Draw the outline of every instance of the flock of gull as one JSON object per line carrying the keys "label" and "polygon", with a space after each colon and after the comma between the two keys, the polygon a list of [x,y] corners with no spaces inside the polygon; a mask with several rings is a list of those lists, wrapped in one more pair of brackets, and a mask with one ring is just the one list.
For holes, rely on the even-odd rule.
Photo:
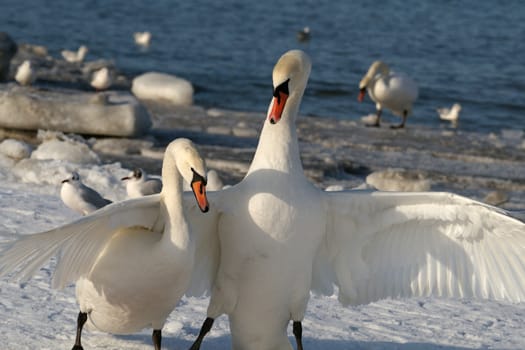
{"label": "flock of gull", "polygon": [[[359,84],[360,93],[358,97],[359,102],[363,101],[367,92],[372,101],[376,104],[376,116],[366,116],[362,119],[369,126],[379,127],[383,109],[390,110],[393,114],[402,118],[402,122],[398,125],[391,126],[391,128],[404,128],[407,118],[412,112],[413,104],[417,100],[419,92],[417,83],[404,73],[392,71],[386,63],[381,61],[374,61]],[[108,89],[112,83],[112,77],[107,67],[102,67],[92,73],[90,84],[96,91],[102,91]],[[30,85],[35,81],[35,77],[30,60],[24,60],[17,69],[14,79],[21,85],[26,86]],[[453,127],[457,126],[461,109],[460,103],[454,103],[451,108],[445,107],[437,108],[436,112],[441,120],[450,122]],[[89,50],[85,45],[81,45],[76,51],[62,50],[61,55],[67,62],[74,63],[82,62]],[[134,32],[133,37],[136,44],[141,47],[148,47],[151,43],[151,32]],[[297,41],[306,43],[311,37],[310,27],[305,27],[297,33]]]}
{"label": "flock of gull", "polygon": [[[208,176],[204,161],[193,143],[187,139],[175,139],[166,148],[162,169],[162,184],[148,181],[146,173],[138,169],[125,178],[130,199],[111,203],[80,183],[78,173],[64,181],[61,193],[64,202],[90,199],[95,208],[78,208],[84,216],[63,226],[44,232],[25,236],[0,247],[0,276],[26,281],[54,256],[60,256],[53,274],[52,286],[58,289],[75,282],[79,310],[74,350],[82,349],[81,336],[84,325],[106,332],[120,334],[151,328],[154,349],[161,349],[163,325],[183,295],[210,295],[209,306],[200,332],[190,349],[198,350],[218,315],[228,314],[233,349],[289,350],[293,348],[287,336],[287,327],[291,321],[297,349],[302,350],[302,322],[311,292],[329,295],[336,293],[342,305],[357,305],[385,298],[427,296],[465,298],[487,298],[517,302],[525,301],[525,224],[506,211],[452,193],[424,192],[412,193],[357,190],[327,192],[316,188],[303,173],[295,122],[311,69],[311,60],[302,50],[291,50],[280,57],[273,70],[273,95],[252,162],[244,179],[237,184],[214,191],[207,191]],[[360,83],[362,94],[368,92],[378,108],[375,123],[379,126],[382,108],[387,108],[403,117],[403,125],[418,91],[409,78],[397,75],[390,75],[394,86],[403,86],[405,94],[399,93],[397,99],[383,99],[388,85],[380,77],[391,74],[386,63],[375,62]],[[158,194],[143,193],[147,187]],[[186,181],[191,191],[184,191]]]}
{"label": "flock of gull", "polygon": [[[36,78],[35,72],[30,60],[24,60],[17,68],[14,78],[21,86],[29,86],[33,84]],[[90,84],[96,91],[100,91],[108,89],[113,82],[109,71],[107,67],[102,67],[92,73]],[[64,60],[70,63],[79,63],[83,62],[89,50],[86,45],[81,45],[76,51],[68,50],[62,50],[61,55]],[[150,46],[152,34],[146,31],[144,32],[138,32],[134,33],[133,37],[136,45],[144,48]]]}

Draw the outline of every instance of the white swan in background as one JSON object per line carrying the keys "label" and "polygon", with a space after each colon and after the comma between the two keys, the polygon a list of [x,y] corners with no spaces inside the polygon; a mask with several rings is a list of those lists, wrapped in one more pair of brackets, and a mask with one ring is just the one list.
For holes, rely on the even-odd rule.
{"label": "white swan in background", "polygon": [[461,105],[458,103],[454,103],[451,108],[445,108],[447,107],[439,108],[436,110],[439,115],[440,119],[443,120],[452,122],[453,124],[457,124],[459,117],[459,113],[461,110]]}
{"label": "white swan in background", "polygon": [[208,210],[205,188],[206,181],[203,176],[206,172],[204,162],[191,142],[186,139],[177,139],[166,148],[163,164],[164,186],[161,194],[115,203],[67,225],[42,233],[27,236],[13,243],[0,257],[0,276],[17,269],[14,276],[29,277],[53,255],[60,254],[60,260],[54,273],[53,285],[59,288],[76,281],[76,293],[80,308],[77,323],[77,336],[73,349],[81,350],[81,332],[85,323],[102,331],[119,334],[136,332],[147,327],[153,328],[153,341],[156,350],[161,350],[161,330],[165,321],[187,288],[193,270],[196,241],[186,220],[182,200],[182,178],[191,182],[199,208],[204,212]]}
{"label": "white swan in background", "polygon": [[35,80],[36,77],[30,61],[29,60],[25,60],[17,69],[17,71],[15,75],[15,79],[20,85],[24,86],[28,86],[32,84]]}
{"label": "white swan in background", "polygon": [[140,168],[136,168],[127,176],[121,178],[122,181],[126,181],[126,188],[127,194],[129,198],[135,198],[158,193],[161,192],[162,186],[162,182],[160,179],[149,177],[144,170]]}
{"label": "white swan in background", "polygon": [[151,41],[151,33],[147,31],[143,32],[135,32],[134,35],[134,40],[137,45],[145,47],[149,46]]}
{"label": "white swan in background", "polygon": [[357,101],[362,102],[367,91],[370,97],[376,104],[376,122],[368,126],[380,126],[381,113],[384,108],[388,109],[394,114],[403,118],[401,124],[390,127],[395,128],[403,128],[406,122],[407,117],[412,113],[412,106],[418,96],[418,87],[415,81],[404,74],[390,71],[388,65],[381,61],[375,61],[370,67],[366,74],[359,83],[360,93]]}
{"label": "white swan in background", "polygon": [[100,69],[93,72],[92,78],[90,82],[90,85],[96,89],[98,91],[105,90],[109,88],[112,83],[112,80],[109,71],[107,67],[104,67]]}
{"label": "white swan in background", "polygon": [[102,197],[98,192],[82,183],[80,176],[77,172],[72,172],[71,176],[63,180],[60,193],[60,196],[65,205],[84,216],[113,202]]}
{"label": "white swan in background", "polygon": [[[302,348],[302,321],[311,291],[331,295],[336,285],[342,304],[361,304],[385,298],[424,296],[494,298],[515,301],[525,301],[525,224],[509,216],[502,210],[450,193],[404,193],[357,190],[326,192],[313,186],[305,177],[300,159],[295,122],[311,66],[308,56],[303,51],[293,50],[280,57],[273,71],[274,92],[253,161],[245,178],[235,186],[208,194],[211,206],[209,214],[201,215],[190,205],[194,200],[191,194],[184,194],[185,213],[196,239],[195,266],[187,295],[197,295],[211,288],[211,297],[206,320],[191,350],[197,349],[218,315],[226,313],[229,317],[233,349],[293,349],[287,337],[287,325],[291,319],[298,348]],[[78,222],[47,234],[23,239],[0,254],[0,276],[23,267],[17,275],[30,276],[51,256],[61,251],[61,264],[55,274],[55,285],[59,286],[83,276],[94,259],[93,254],[106,244],[108,238],[100,233],[99,226],[121,221],[113,208],[131,205],[123,203],[144,203],[126,211],[128,223],[161,228],[167,221],[158,212],[159,195],[155,195],[108,206]]]}
{"label": "white swan in background", "polygon": [[84,59],[89,50],[88,49],[85,45],[81,45],[77,51],[63,50],[61,52],[62,57],[68,62],[72,63],[76,63],[83,62]]}

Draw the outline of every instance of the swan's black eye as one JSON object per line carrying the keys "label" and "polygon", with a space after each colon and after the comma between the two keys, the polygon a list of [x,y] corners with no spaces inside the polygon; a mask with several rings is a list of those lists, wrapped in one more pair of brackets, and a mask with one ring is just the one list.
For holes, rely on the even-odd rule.
{"label": "swan's black eye", "polygon": [[277,97],[277,102],[280,103],[281,95],[280,93],[284,93],[283,94],[289,95],[289,91],[288,84],[290,80],[291,79],[287,79],[287,80],[279,85],[274,89],[273,95],[276,99]]}

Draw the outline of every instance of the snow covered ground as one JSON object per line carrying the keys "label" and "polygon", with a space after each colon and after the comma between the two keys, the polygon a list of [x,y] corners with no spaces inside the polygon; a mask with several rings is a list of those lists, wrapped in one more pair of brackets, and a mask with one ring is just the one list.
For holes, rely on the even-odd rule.
{"label": "snow covered ground", "polygon": [[[508,197],[502,206],[509,209],[525,209],[525,143],[523,133],[497,133],[493,135],[464,134],[448,130],[431,130],[413,127],[405,131],[377,130],[333,120],[301,118],[298,123],[302,154],[306,173],[320,188],[335,185],[345,188],[363,185],[370,174],[375,173],[374,186],[396,186],[400,188],[417,188],[421,183],[424,189],[452,191],[481,200],[491,191],[499,191]],[[155,140],[81,140],[76,137],[42,133],[36,143],[41,144],[30,158],[14,159],[12,146],[0,153],[0,242],[11,240],[20,235],[43,231],[71,221],[79,215],[66,208],[59,198],[60,181],[76,169],[87,184],[113,200],[125,199],[125,187],[119,179],[129,173],[130,165],[142,162],[149,165],[148,172],[154,174],[160,163],[163,140],[176,136],[188,136],[196,140],[206,156],[209,166],[217,169],[229,185],[241,177],[253,154],[261,119],[224,111],[210,111],[206,114],[156,121]],[[303,325],[304,349],[375,349],[380,350],[409,349],[525,349],[525,305],[482,300],[443,300],[432,298],[401,300],[386,300],[357,307],[342,308],[335,297],[312,296]],[[75,300],[73,285],[60,291],[50,289],[52,262],[35,277],[23,285],[0,280],[0,348],[9,350],[40,349],[70,349],[74,342],[78,307]],[[163,330],[163,348],[187,349],[195,338],[206,315],[207,297],[185,298],[171,315]],[[83,337],[84,349],[151,349],[151,329],[137,334],[119,336],[85,330]],[[217,320],[202,349],[230,349],[230,339],[227,319],[223,316]],[[179,130],[170,129],[170,123],[178,124]],[[138,145],[143,148],[139,151],[129,151]]]}

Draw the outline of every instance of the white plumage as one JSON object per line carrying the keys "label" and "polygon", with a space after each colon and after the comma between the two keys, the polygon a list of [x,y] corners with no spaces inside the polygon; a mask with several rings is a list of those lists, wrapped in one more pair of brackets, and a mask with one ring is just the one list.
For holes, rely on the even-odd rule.
{"label": "white plumage", "polygon": [[95,190],[83,184],[78,173],[77,172],[73,172],[70,177],[62,181],[60,196],[65,205],[83,215],[86,215],[111,203],[111,201],[104,198]]}
{"label": "white plumage", "polygon": [[91,86],[95,88],[98,91],[105,90],[109,88],[112,82],[112,80],[109,71],[107,67],[104,67],[100,69],[93,72],[92,78],[90,82]]}
{"label": "white plumage", "polygon": [[155,349],[160,348],[161,330],[165,321],[185,291],[190,280],[194,260],[195,238],[191,233],[183,211],[182,196],[182,178],[192,182],[199,208],[205,212],[208,208],[205,190],[205,169],[204,162],[190,141],[186,139],[177,139],[166,148],[162,171],[166,181],[161,194],[115,203],[69,224],[47,232],[30,235],[12,243],[0,254],[0,277],[16,269],[14,276],[28,278],[53,255],[60,253],[61,258],[54,273],[53,287],[63,287],[69,283],[77,282],[76,289],[80,309],[75,349],[81,349],[80,336],[84,322],[97,329],[113,333],[132,333],[148,327],[152,327]]}
{"label": "white plumage", "polygon": [[135,198],[153,194],[160,193],[162,186],[162,182],[160,179],[154,178],[149,177],[144,170],[140,168],[136,168],[127,176],[122,178],[121,180],[126,182],[126,188],[127,194],[129,198]]}
{"label": "white plumage", "polygon": [[85,45],[81,45],[77,51],[64,50],[62,51],[61,52],[62,57],[68,62],[72,63],[76,63],[83,62],[84,59],[89,50],[88,49]]}
{"label": "white plumage", "polygon": [[15,75],[15,79],[20,85],[27,86],[31,85],[34,81],[36,77],[34,72],[30,61],[29,60],[25,60],[17,69],[17,71]]}
{"label": "white plumage", "polygon": [[[245,178],[238,184],[225,190],[210,194],[212,211],[205,221],[218,220],[218,225],[199,223],[201,232],[204,226],[212,230],[206,235],[219,237],[219,247],[208,246],[208,256],[219,256],[219,260],[210,264],[214,283],[203,333],[210,328],[214,318],[223,313],[228,314],[234,349],[293,349],[286,335],[288,321],[292,320],[296,341],[300,343],[301,323],[311,291],[330,295],[334,293],[334,285],[338,286],[339,300],[344,304],[360,304],[384,298],[427,296],[492,298],[523,301],[525,297],[525,225],[500,210],[469,199],[448,193],[408,193],[361,191],[326,192],[316,188],[305,177],[300,160],[295,121],[310,69],[310,60],[302,51],[290,51],[279,59],[273,71],[274,94],[253,161]],[[202,340],[200,335],[191,350],[198,349]],[[199,278],[207,276],[201,272]]]}
{"label": "white plumage", "polygon": [[151,33],[147,31],[143,32],[135,32],[134,35],[134,40],[137,45],[146,47],[150,45],[151,39]]}
{"label": "white plumage", "polygon": [[367,90],[370,97],[376,104],[376,122],[369,126],[379,126],[382,111],[384,108],[388,109],[394,114],[402,117],[402,123],[391,128],[403,128],[406,122],[406,118],[412,113],[413,104],[416,100],[418,96],[418,87],[415,81],[404,74],[391,71],[389,67],[383,62],[379,61],[375,61],[370,67],[366,74],[359,83],[360,93],[358,99],[361,103]]}
{"label": "white plumage", "polygon": [[459,118],[459,113],[461,110],[461,105],[458,103],[454,103],[451,108],[442,107],[437,109],[437,112],[441,120],[450,121],[453,123],[457,123],[457,122]]}

